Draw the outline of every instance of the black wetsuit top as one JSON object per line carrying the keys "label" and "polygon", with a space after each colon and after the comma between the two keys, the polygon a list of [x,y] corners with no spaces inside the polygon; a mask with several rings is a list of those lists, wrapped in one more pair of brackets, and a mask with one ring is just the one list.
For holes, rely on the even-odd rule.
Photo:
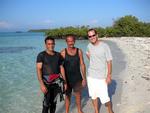
{"label": "black wetsuit top", "polygon": [[67,49],[65,49],[65,54],[64,65],[65,71],[67,82],[71,87],[74,87],[75,86],[77,82],[82,81],[82,76],[80,70],[80,62],[79,53],[79,49],[77,48],[76,54],[73,56],[68,54]]}
{"label": "black wetsuit top", "polygon": [[62,65],[63,61],[63,59],[60,54],[61,53],[55,52],[54,55],[49,55],[46,51],[42,51],[44,52],[39,53],[37,57],[37,62],[36,60],[37,63],[42,62],[42,76],[47,76],[45,75],[49,76],[51,74],[59,74],[60,72],[60,65]]}

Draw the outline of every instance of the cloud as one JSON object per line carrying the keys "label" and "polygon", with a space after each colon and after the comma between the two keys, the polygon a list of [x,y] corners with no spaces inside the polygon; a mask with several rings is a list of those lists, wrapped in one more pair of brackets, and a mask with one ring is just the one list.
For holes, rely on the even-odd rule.
{"label": "cloud", "polygon": [[13,25],[5,21],[0,21],[0,28],[4,28],[5,29],[13,27],[11,26]]}
{"label": "cloud", "polygon": [[51,25],[55,22],[49,19],[45,20],[42,20],[31,25],[36,26],[41,26],[46,27]]}
{"label": "cloud", "polygon": [[97,24],[99,21],[95,19],[89,22],[92,24]]}
{"label": "cloud", "polygon": [[44,19],[43,24],[52,24],[54,22],[51,20],[45,20]]}

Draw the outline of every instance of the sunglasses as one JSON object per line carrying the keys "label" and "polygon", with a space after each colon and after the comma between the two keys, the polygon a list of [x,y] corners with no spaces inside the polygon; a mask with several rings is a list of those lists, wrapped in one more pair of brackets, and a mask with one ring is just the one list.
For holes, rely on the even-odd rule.
{"label": "sunglasses", "polygon": [[94,35],[88,36],[90,38],[97,36],[96,35],[95,33]]}

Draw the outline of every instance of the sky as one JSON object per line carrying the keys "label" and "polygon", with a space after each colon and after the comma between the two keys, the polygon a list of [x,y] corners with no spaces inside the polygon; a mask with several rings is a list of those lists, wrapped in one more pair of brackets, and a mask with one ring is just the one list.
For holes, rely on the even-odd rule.
{"label": "sky", "polygon": [[41,29],[56,28],[70,26],[77,26],[88,25],[92,27],[104,27],[111,26],[115,20],[116,20],[126,15],[131,15],[135,16],[141,21],[146,22],[150,22],[150,0],[0,0],[0,32],[21,31],[27,31],[31,29]]}

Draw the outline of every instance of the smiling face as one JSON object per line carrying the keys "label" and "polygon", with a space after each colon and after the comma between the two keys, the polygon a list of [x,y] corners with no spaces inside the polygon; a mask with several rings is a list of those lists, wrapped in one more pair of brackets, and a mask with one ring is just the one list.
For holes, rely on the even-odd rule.
{"label": "smiling face", "polygon": [[98,35],[94,30],[90,30],[89,32],[88,30],[88,38],[91,43],[94,44],[98,41]]}
{"label": "smiling face", "polygon": [[66,41],[68,48],[73,48],[75,44],[75,40],[73,36],[68,36],[66,39]]}
{"label": "smiling face", "polygon": [[48,51],[54,51],[55,43],[53,40],[46,40],[45,46]]}

